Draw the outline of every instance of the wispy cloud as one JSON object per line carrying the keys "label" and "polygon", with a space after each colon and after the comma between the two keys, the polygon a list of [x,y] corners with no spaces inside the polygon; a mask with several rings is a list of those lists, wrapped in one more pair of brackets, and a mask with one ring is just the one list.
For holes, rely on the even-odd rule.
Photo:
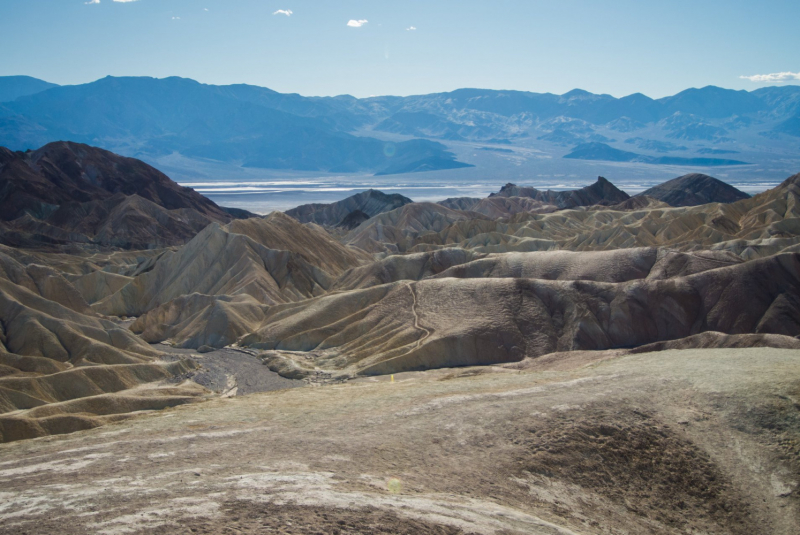
{"label": "wispy cloud", "polygon": [[411,26],[407,28],[406,27],[406,31],[415,31],[417,28],[413,26]]}
{"label": "wispy cloud", "polygon": [[90,0],[83,3],[89,5],[94,4],[99,4],[100,2],[100,0]]}
{"label": "wispy cloud", "polygon": [[357,28],[362,26],[368,23],[368,20],[352,20],[352,19],[347,22],[347,26],[349,27],[353,27]]}
{"label": "wispy cloud", "polygon": [[178,16],[174,16],[173,15],[172,20],[180,20],[180,17]]}
{"label": "wispy cloud", "polygon": [[746,79],[755,82],[783,82],[787,81],[800,80],[800,72],[796,73],[789,72],[785,72],[766,74],[761,74],[749,76],[740,76],[741,79]]}
{"label": "wispy cloud", "polygon": [[137,0],[113,0],[113,2],[122,3],[126,3],[139,1]]}
{"label": "wispy cloud", "polygon": [[292,15],[293,11],[289,9],[286,10],[280,9],[274,12],[273,11],[273,15],[280,15],[278,14],[284,15],[288,17]]}

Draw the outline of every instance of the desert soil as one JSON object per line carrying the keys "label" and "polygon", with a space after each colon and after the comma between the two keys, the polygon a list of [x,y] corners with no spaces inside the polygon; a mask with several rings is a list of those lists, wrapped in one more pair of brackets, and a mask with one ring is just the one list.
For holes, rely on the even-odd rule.
{"label": "desert soil", "polygon": [[0,533],[347,533],[626,534],[667,533],[795,534],[800,532],[800,350],[727,349],[675,351],[599,358],[586,352],[552,369],[479,368],[412,373],[313,388],[296,388],[206,401],[157,412],[88,431],[0,445]]}

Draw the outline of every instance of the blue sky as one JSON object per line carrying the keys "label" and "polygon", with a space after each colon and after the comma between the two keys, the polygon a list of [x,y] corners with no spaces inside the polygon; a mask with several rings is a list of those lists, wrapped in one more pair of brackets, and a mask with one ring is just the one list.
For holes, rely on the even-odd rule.
{"label": "blue sky", "polygon": [[85,83],[108,75],[182,76],[213,84],[248,83],[306,95],[410,95],[473,87],[563,93],[575,88],[621,96],[639,91],[655,98],[672,94],[686,88],[710,85],[749,90],[776,83],[774,77],[756,82],[739,77],[783,73],[784,83],[800,83],[800,1],[685,1],[495,0],[491,2],[468,0],[103,0],[0,0],[0,75],[26,74],[61,84]]}

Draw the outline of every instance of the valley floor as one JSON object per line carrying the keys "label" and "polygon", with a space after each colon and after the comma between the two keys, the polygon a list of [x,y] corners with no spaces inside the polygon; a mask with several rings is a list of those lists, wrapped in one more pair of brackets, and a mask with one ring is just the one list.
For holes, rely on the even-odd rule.
{"label": "valley floor", "polygon": [[509,367],[447,369],[359,379],[340,385],[300,388],[209,400],[155,412],[97,429],[0,445],[0,533],[488,533],[506,534],[683,533],[749,533],[792,534],[800,531],[800,351],[761,348],[670,351],[621,356],[616,352],[580,352],[534,370]]}

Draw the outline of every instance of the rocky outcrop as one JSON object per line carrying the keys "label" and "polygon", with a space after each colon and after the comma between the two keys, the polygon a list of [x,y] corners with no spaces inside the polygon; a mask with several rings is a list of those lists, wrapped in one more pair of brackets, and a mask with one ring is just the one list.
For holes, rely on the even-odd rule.
{"label": "rocky outcrop", "polygon": [[270,249],[290,251],[316,267],[334,276],[339,274],[345,270],[367,261],[370,257],[357,250],[343,246],[318,226],[298,224],[296,220],[280,212],[275,212],[262,219],[257,218],[233,221],[226,228],[232,233],[243,235]]}
{"label": "rocky outcrop", "polygon": [[98,317],[89,311],[82,313],[44,297],[37,293],[0,277],[0,319],[4,332],[0,346],[0,350],[24,356],[42,357],[75,365],[87,363],[102,364],[117,364],[141,362],[158,353],[129,331],[112,322]]}

